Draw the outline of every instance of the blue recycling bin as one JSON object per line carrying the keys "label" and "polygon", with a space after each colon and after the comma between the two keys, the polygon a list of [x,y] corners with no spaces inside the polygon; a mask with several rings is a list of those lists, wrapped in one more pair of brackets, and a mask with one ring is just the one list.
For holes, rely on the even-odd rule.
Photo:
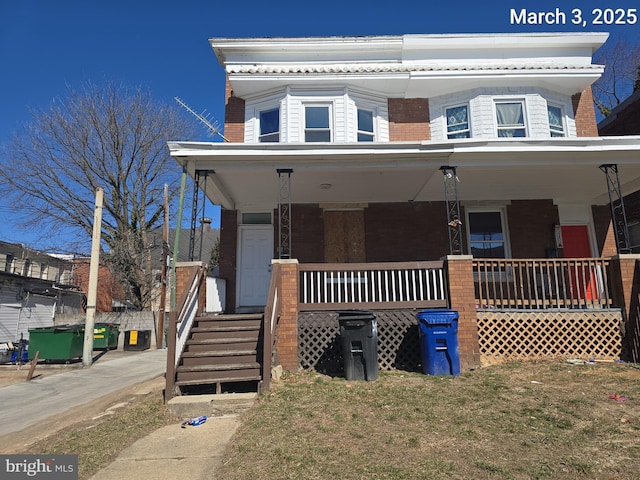
{"label": "blue recycling bin", "polygon": [[457,311],[443,309],[441,310],[424,310],[418,313],[419,330],[422,358],[422,368],[424,374],[435,375],[452,375],[456,376],[460,374],[460,363],[457,333],[459,316]]}

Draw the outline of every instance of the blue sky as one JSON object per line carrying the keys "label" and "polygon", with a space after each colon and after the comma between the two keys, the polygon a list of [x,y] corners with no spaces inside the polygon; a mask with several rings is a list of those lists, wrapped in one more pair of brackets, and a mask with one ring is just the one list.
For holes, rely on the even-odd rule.
{"label": "blue sky", "polygon": [[[556,31],[604,31],[638,40],[639,25],[594,25],[592,10],[609,8],[640,9],[637,0],[595,1],[573,0],[548,1],[542,0],[480,2],[468,0],[452,2],[355,0],[347,1],[326,0],[315,2],[274,0],[270,2],[247,0],[238,2],[142,0],[0,0],[0,143],[6,142],[13,132],[29,120],[29,107],[47,107],[55,97],[65,96],[67,85],[76,87],[85,81],[117,80],[132,86],[145,85],[158,100],[171,102],[178,95],[197,111],[205,110],[222,124],[224,101],[224,74],[206,40],[212,37],[261,37],[292,36],[370,35],[417,33],[535,32]],[[553,12],[557,8],[566,13],[567,25],[511,25],[510,9]],[[0,240],[26,243],[36,248],[33,232],[19,231],[13,218],[16,208],[3,203],[0,198]],[[578,26],[571,23],[573,9],[580,9],[587,24]],[[202,140],[208,139],[204,131]]]}

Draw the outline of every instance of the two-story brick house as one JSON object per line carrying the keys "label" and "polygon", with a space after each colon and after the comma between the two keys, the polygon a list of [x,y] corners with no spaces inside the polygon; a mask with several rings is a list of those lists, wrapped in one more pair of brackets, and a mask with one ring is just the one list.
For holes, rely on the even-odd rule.
{"label": "two-story brick house", "polygon": [[[616,251],[608,234],[607,184],[599,166],[604,163],[620,166],[624,190],[640,181],[637,138],[598,138],[590,87],[604,67],[591,64],[592,53],[606,40],[606,34],[419,35],[364,37],[237,39],[213,39],[209,41],[227,75],[225,135],[232,143],[170,143],[171,154],[191,172],[210,171],[207,191],[213,202],[222,206],[221,275],[228,279],[228,309],[264,305],[271,258],[278,255],[278,226],[279,178],[284,170],[290,182],[291,233],[285,254],[304,262],[372,262],[435,259],[449,253],[444,185],[440,166],[457,166],[464,253],[499,257],[598,256]],[[556,225],[562,228],[564,251],[557,252]]]}
{"label": "two-story brick house", "polygon": [[[590,87],[605,67],[592,64],[592,54],[606,41],[607,33],[545,33],[535,34],[412,35],[359,37],[210,39],[210,43],[227,77],[224,135],[230,142],[169,142],[170,153],[194,177],[206,178],[206,193],[221,208],[220,275],[227,279],[227,311],[264,310],[273,258],[294,259],[301,264],[370,264],[439,260],[451,253],[480,258],[530,259],[604,257],[617,254],[609,204],[612,187],[600,166],[615,165],[619,174],[614,187],[626,191],[640,188],[640,137],[598,137]],[[373,280],[358,280],[313,277],[297,294],[299,303],[307,290],[345,285],[345,293]],[[482,307],[477,287],[468,332],[461,327],[461,343],[474,341],[475,307]],[[503,282],[513,271],[501,267]],[[558,291],[557,284],[536,290]],[[475,361],[470,353],[467,365]]]}

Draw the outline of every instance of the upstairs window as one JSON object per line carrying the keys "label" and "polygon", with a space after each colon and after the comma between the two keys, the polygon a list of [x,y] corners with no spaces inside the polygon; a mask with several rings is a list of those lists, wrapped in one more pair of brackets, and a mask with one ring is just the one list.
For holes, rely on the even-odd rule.
{"label": "upstairs window", "polygon": [[304,132],[305,142],[331,142],[330,112],[329,105],[305,105],[305,125]]}
{"label": "upstairs window", "polygon": [[358,142],[373,142],[375,138],[374,135],[374,115],[372,111],[362,109],[358,109],[357,112],[358,129],[357,134],[357,138]]}
{"label": "upstairs window", "polygon": [[504,231],[501,211],[484,211],[482,212],[468,212],[469,242],[471,253],[475,258],[506,258],[506,237]]}
{"label": "upstairs window", "polygon": [[451,139],[464,138],[470,138],[470,131],[468,115],[468,108],[467,104],[462,106],[459,106],[448,108],[445,111],[447,126],[447,138]]}
{"label": "upstairs window", "polygon": [[280,108],[276,108],[260,112],[259,117],[260,129],[259,142],[280,142]]}
{"label": "upstairs window", "polygon": [[497,125],[497,131],[498,137],[504,137],[508,138],[517,137],[526,137],[526,129],[524,109],[524,103],[521,101],[509,101],[505,102],[496,102],[495,104]]}
{"label": "upstairs window", "polygon": [[562,111],[563,110],[559,107],[548,105],[547,109],[548,111],[549,125],[550,133],[551,137],[566,137],[564,126]]}

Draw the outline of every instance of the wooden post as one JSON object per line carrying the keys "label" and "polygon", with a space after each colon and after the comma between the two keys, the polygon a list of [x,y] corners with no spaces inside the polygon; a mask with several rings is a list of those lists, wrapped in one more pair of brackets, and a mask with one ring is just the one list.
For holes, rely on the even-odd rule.
{"label": "wooden post", "polygon": [[26,381],[30,381],[32,379],[34,371],[38,361],[39,357],[39,351],[36,351],[36,352],[33,359],[31,363],[31,368],[30,366],[29,372],[27,376]]}
{"label": "wooden post", "polygon": [[165,377],[166,382],[164,398],[165,403],[169,401],[174,396],[175,382],[176,337],[177,333],[177,312],[171,311],[169,315],[167,341],[167,363]]}

